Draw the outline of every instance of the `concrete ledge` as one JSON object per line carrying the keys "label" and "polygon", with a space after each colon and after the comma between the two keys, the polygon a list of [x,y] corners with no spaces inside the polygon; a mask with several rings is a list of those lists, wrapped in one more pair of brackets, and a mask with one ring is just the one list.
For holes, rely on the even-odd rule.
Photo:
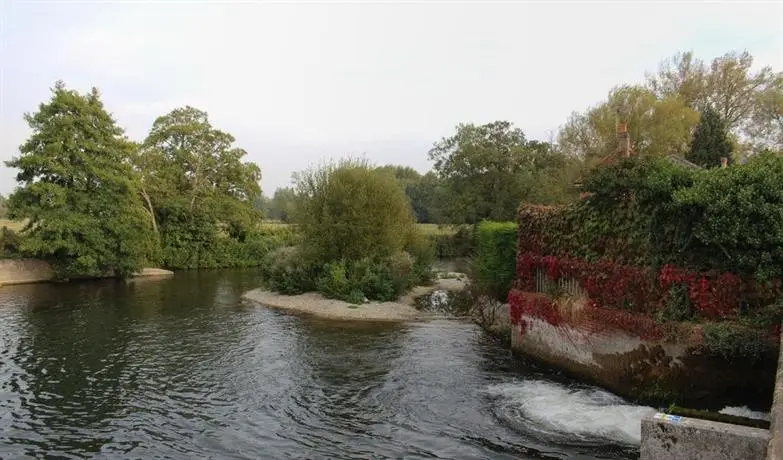
{"label": "concrete ledge", "polygon": [[642,437],[640,453],[640,460],[764,460],[770,435],[768,430],[723,423],[657,413],[642,420],[641,431]]}
{"label": "concrete ledge", "polygon": [[[41,260],[31,259],[0,259],[0,286],[40,283],[52,281],[54,277],[54,272],[49,263]],[[174,272],[167,270],[156,268],[143,268],[140,272],[133,274],[132,278],[147,278],[173,276]]]}

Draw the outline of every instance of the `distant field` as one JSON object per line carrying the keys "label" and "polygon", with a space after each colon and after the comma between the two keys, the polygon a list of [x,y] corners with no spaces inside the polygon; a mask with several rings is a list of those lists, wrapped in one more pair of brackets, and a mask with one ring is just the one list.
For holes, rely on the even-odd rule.
{"label": "distant field", "polygon": [[16,231],[20,231],[24,227],[25,223],[24,221],[17,221],[6,219],[0,219],[0,228],[6,227],[10,230]]}
{"label": "distant field", "polygon": [[[439,226],[436,224],[417,224],[424,234],[429,235],[446,235],[455,233],[456,230],[451,226]],[[272,228],[290,225],[280,221],[268,220],[264,220],[258,225],[262,228]]]}

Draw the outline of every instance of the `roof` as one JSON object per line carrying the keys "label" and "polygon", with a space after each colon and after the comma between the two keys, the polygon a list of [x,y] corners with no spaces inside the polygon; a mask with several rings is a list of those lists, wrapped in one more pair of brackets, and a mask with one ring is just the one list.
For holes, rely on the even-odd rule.
{"label": "roof", "polygon": [[702,167],[689,161],[682,157],[672,154],[668,155],[667,154],[667,158],[674,163],[690,168],[695,169],[703,169]]}

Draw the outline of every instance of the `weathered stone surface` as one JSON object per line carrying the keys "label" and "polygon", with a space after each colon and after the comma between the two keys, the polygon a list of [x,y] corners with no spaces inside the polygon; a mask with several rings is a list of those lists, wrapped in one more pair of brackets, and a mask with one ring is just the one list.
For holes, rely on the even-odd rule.
{"label": "weathered stone surface", "polygon": [[683,417],[661,416],[664,414],[656,414],[642,420],[642,439],[640,451],[640,460],[763,460],[766,454],[769,437],[768,430]]}
{"label": "weathered stone surface", "polygon": [[175,272],[168,270],[156,268],[144,268],[139,272],[134,274],[133,277],[150,277],[169,276],[173,276]]}
{"label": "weathered stone surface", "polygon": [[0,286],[5,285],[34,283],[50,281],[53,277],[54,273],[50,265],[46,261],[31,259],[22,259],[18,260],[10,259],[2,259],[0,262]]}
{"label": "weathered stone surface", "polygon": [[514,351],[533,359],[561,369],[577,377],[589,380],[619,395],[651,404],[667,404],[674,400],[685,406],[719,409],[726,406],[748,406],[766,408],[771,406],[777,358],[771,355],[756,362],[737,362],[706,355],[694,340],[687,327],[660,340],[647,340],[601,322],[600,318],[582,317],[579,302],[564,302],[558,305],[561,320],[554,324],[534,316],[523,314],[521,319],[524,326],[513,325],[511,329],[511,344]]}
{"label": "weathered stone surface", "polygon": [[[9,285],[25,284],[47,282],[53,280],[54,276],[54,272],[50,264],[43,260],[31,259],[0,259],[0,286]],[[144,268],[133,277],[160,277],[171,276],[175,273],[171,271],[157,268]]]}

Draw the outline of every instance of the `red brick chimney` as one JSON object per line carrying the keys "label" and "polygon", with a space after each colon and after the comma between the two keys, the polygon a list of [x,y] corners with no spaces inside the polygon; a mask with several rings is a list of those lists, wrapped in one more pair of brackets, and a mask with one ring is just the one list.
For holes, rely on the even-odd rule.
{"label": "red brick chimney", "polygon": [[627,128],[627,122],[623,120],[619,122],[617,129],[618,155],[623,156],[630,156],[630,139]]}

